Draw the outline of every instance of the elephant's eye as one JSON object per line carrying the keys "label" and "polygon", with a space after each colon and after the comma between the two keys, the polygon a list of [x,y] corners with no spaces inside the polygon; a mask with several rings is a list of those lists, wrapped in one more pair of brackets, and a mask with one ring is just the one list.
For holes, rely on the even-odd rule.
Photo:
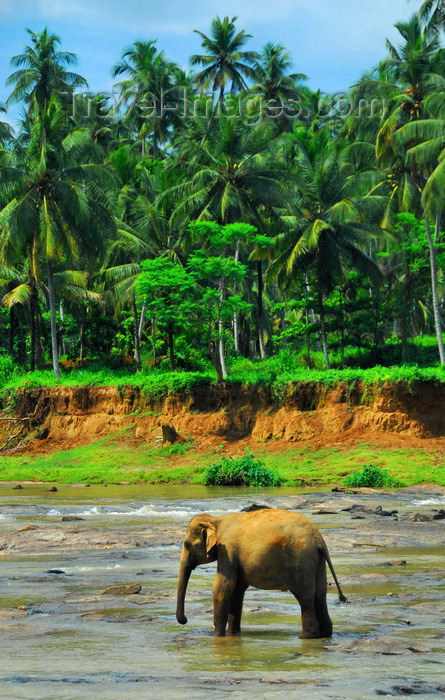
{"label": "elephant's eye", "polygon": [[192,546],[191,542],[187,541],[185,541],[184,544],[184,546],[187,550],[191,550]]}

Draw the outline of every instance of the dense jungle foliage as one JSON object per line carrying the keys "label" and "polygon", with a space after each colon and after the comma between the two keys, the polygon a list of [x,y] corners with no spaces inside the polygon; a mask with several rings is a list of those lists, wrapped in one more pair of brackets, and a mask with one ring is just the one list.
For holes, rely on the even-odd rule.
{"label": "dense jungle foliage", "polygon": [[162,369],[172,371],[171,380],[181,384],[180,373],[196,377],[276,380],[280,374],[348,368],[357,370],[396,365],[428,367],[444,365],[445,241],[442,229],[445,183],[445,50],[441,45],[445,2],[426,2],[419,13],[398,24],[399,46],[387,42],[387,55],[342,96],[327,96],[308,88],[305,74],[294,72],[290,54],[282,45],[267,43],[260,55],[245,48],[251,36],[236,25],[237,18],[215,18],[208,34],[196,31],[203,53],[190,57],[191,72],[185,73],[150,39],[128,46],[111,70],[117,95],[92,95],[75,69],[76,55],[61,49],[61,39],[47,30],[29,33],[29,44],[11,62],[9,103],[20,102],[23,116],[16,132],[0,120],[0,379],[3,383],[32,372],[35,381],[48,381],[42,370],[52,364],[54,376],[79,373],[79,381],[91,381],[88,372],[124,378],[133,373],[155,377]]}

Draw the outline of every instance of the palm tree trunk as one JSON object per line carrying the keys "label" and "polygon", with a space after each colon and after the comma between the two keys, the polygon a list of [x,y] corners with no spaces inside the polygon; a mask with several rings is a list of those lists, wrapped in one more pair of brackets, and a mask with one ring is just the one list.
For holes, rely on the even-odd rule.
{"label": "palm tree trunk", "polygon": [[305,302],[305,310],[306,326],[305,333],[306,347],[307,365],[309,369],[312,366],[311,355],[310,337],[309,328],[309,316],[308,299],[309,285],[308,276],[305,272],[304,294]]}
{"label": "palm tree trunk", "polygon": [[432,291],[432,302],[436,333],[438,345],[439,355],[441,365],[445,365],[445,352],[442,333],[441,324],[437,285],[437,268],[436,251],[432,237],[429,220],[425,211],[424,213],[424,217],[430,256],[431,287]]}
{"label": "palm tree trunk", "polygon": [[[62,301],[60,301],[59,308],[60,316],[62,324],[64,324],[65,320],[63,305]],[[67,355],[65,335],[62,335],[61,345],[62,347],[62,355]]]}
{"label": "palm tree trunk", "polygon": [[168,334],[168,342],[170,361],[170,368],[173,372],[175,369],[174,346],[174,341],[173,330],[169,327]]}
{"label": "palm tree trunk", "polygon": [[55,296],[53,276],[52,265],[51,261],[48,257],[47,263],[48,283],[48,287],[50,311],[51,338],[53,369],[55,378],[60,378],[60,371],[58,359],[57,331],[56,322],[56,317]]}
{"label": "palm tree trunk", "polygon": [[[218,322],[218,341],[219,363],[221,368],[222,378],[227,377],[227,370],[225,358],[224,330],[223,323],[221,316]],[[226,287],[226,280],[224,276],[222,276],[220,282],[220,289],[221,307],[225,299]]]}
{"label": "palm tree trunk", "polygon": [[32,300],[32,293],[29,302],[30,329],[30,371],[35,371],[35,346],[36,342],[35,333],[35,320],[33,298]]}
{"label": "palm tree trunk", "polygon": [[135,296],[133,295],[132,301],[133,323],[134,350],[134,359],[136,368],[136,372],[139,373],[141,368],[140,348],[139,335],[139,322]]}
{"label": "palm tree trunk", "polygon": [[320,257],[318,254],[317,259],[317,282],[318,304],[321,334],[323,352],[325,360],[326,369],[331,369],[328,351],[326,330],[325,317],[322,286],[321,281]]}
{"label": "palm tree trunk", "polygon": [[[281,333],[284,334],[286,330],[286,323],[284,310],[280,307],[278,311],[279,325],[280,325]],[[275,280],[273,285],[276,299],[279,304],[281,301],[280,294],[277,282]],[[284,335],[282,340],[283,346],[288,346],[288,340]]]}
{"label": "palm tree trunk", "polygon": [[157,357],[156,350],[156,321],[154,317],[152,320],[152,332],[153,352],[153,362],[155,368],[156,366]]}
{"label": "palm tree trunk", "polygon": [[263,328],[263,284],[262,261],[258,259],[257,263],[258,285],[258,331],[259,345],[260,355],[261,359],[266,359],[267,355],[266,354],[264,343]]}
{"label": "palm tree trunk", "polygon": [[[233,319],[233,324],[234,346],[235,352],[239,354],[240,350],[239,337],[239,313],[235,311]],[[240,241],[237,240],[234,260],[238,263],[239,259]],[[233,294],[236,295],[237,288],[236,287],[236,282],[234,282],[233,287]]]}
{"label": "palm tree trunk", "polygon": [[344,297],[342,288],[340,286],[340,314],[341,336],[341,366],[343,370],[345,367],[345,322],[344,301]]}
{"label": "palm tree trunk", "polygon": [[83,365],[84,347],[84,323],[82,322],[80,326],[79,335],[79,361],[81,367]]}
{"label": "palm tree trunk", "polygon": [[145,321],[146,313],[146,306],[144,303],[141,309],[141,312],[138,330],[139,345],[141,343],[143,330]]}
{"label": "palm tree trunk", "polygon": [[14,304],[9,309],[9,354],[11,359],[14,360],[14,337],[15,323]]}

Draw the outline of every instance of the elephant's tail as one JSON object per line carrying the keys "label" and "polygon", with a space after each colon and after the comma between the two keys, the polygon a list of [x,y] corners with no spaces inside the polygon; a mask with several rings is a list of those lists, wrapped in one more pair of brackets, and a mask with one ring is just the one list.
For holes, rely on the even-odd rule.
{"label": "elephant's tail", "polygon": [[324,540],[322,540],[322,545],[320,549],[321,552],[325,558],[333,577],[338,590],[338,596],[340,602],[347,602],[347,598],[342,591],[334,569],[332,564],[328,550]]}

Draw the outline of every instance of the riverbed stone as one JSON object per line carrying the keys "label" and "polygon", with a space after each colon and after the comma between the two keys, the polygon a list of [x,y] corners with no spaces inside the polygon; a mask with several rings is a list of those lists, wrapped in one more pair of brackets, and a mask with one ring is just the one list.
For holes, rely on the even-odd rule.
{"label": "riverbed stone", "polygon": [[443,509],[438,510],[440,511],[434,512],[433,517],[434,520],[440,520],[445,519],[445,510]]}
{"label": "riverbed stone", "polygon": [[270,506],[263,504],[251,503],[244,506],[241,510],[241,512],[251,512],[263,509],[270,509]]}
{"label": "riverbed stone", "polygon": [[406,560],[396,560],[392,561],[383,562],[378,566],[385,567],[402,566],[406,566],[407,562]]}
{"label": "riverbed stone", "polygon": [[334,514],[336,515],[340,512],[337,510],[326,508],[320,508],[320,509],[313,511],[312,510],[312,515],[329,515]]}
{"label": "riverbed stone", "polygon": [[139,593],[142,587],[140,583],[134,583],[130,584],[115,585],[108,587],[104,589],[100,592],[100,595],[104,595],[125,596],[133,595]]}
{"label": "riverbed stone", "polygon": [[358,639],[341,646],[339,650],[351,653],[393,655],[400,655],[414,653],[428,653],[432,650],[427,646],[418,642],[404,641],[399,639],[382,637],[378,638],[370,638],[367,637]]}
{"label": "riverbed stone", "polygon": [[416,681],[409,684],[392,686],[390,690],[377,690],[376,694],[380,696],[399,696],[422,695],[436,695],[445,693],[445,685],[435,685],[422,681]]}

